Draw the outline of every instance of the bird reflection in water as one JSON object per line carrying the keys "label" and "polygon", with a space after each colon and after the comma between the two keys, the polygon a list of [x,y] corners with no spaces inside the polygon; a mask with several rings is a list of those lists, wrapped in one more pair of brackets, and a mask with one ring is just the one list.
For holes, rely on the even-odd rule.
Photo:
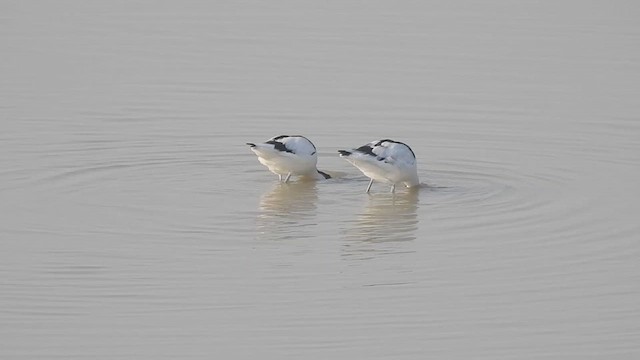
{"label": "bird reflection in water", "polygon": [[345,249],[345,256],[369,254],[370,257],[376,254],[406,252],[406,242],[415,240],[418,227],[418,220],[417,213],[419,198],[419,188],[411,188],[404,192],[392,193],[380,193],[368,196],[367,202],[365,207],[344,233],[346,241]]}
{"label": "bird reflection in water", "polygon": [[302,238],[313,236],[312,228],[317,225],[315,218],[316,213],[317,193],[316,181],[312,181],[298,180],[300,181],[285,183],[277,183],[268,191],[261,196],[257,221],[258,234],[261,238],[274,239]]}

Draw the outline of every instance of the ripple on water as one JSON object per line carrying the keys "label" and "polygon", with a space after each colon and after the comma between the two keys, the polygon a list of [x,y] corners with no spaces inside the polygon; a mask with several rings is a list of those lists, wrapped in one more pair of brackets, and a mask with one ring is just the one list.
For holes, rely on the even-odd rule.
{"label": "ripple on water", "polygon": [[[478,271],[491,272],[494,267],[499,274],[509,268],[512,277],[532,280],[541,277],[552,283],[551,277],[580,278],[585,272],[602,271],[602,266],[592,264],[609,264],[614,268],[629,263],[629,258],[636,248],[633,234],[640,231],[640,226],[629,223],[623,214],[619,214],[620,222],[610,214],[625,203],[603,193],[596,187],[586,187],[579,171],[574,169],[557,171],[554,166],[537,167],[535,174],[519,167],[476,161],[472,163],[461,160],[440,163],[430,169],[427,182],[438,187],[427,193],[421,205],[421,228],[437,234],[438,239],[446,242],[441,251],[451,254],[452,249],[472,250],[480,265],[483,258],[492,261],[494,265],[481,267]],[[528,269],[533,274],[528,274],[518,269]],[[591,280],[597,282],[599,275]]]}
{"label": "ripple on water", "polygon": [[[519,241],[517,237],[502,236],[534,231],[542,226],[549,228],[555,221],[558,227],[562,225],[563,208],[555,205],[555,197],[568,185],[569,173],[552,171],[529,173],[509,164],[496,161],[460,160],[455,159],[429,166],[426,170],[422,169],[423,187],[414,191],[400,189],[394,194],[374,191],[363,200],[361,195],[346,198],[352,208],[355,201],[364,203],[351,218],[345,220],[343,233],[350,246],[368,244],[372,251],[385,252],[403,252],[408,248],[386,246],[382,244],[430,237],[433,232],[440,238],[460,240],[464,238],[483,239],[484,234],[492,234],[508,241]],[[485,237],[483,241],[492,241]],[[572,210],[579,211],[579,207]]]}
{"label": "ripple on water", "polygon": [[[395,194],[374,193],[366,198],[364,207],[355,213],[353,218],[345,220],[344,236],[352,247],[367,244],[376,254],[407,251],[407,247],[392,248],[381,244],[435,236],[440,240],[459,241],[474,240],[467,245],[477,247],[485,245],[496,246],[503,244],[514,246],[519,243],[528,243],[524,247],[540,247],[574,245],[592,239],[596,243],[609,231],[598,218],[600,212],[591,196],[572,196],[581,189],[574,189],[573,184],[577,175],[568,170],[558,171],[552,165],[545,167],[536,167],[536,172],[506,163],[463,160],[451,160],[431,166],[422,177],[427,185],[415,193],[400,191]],[[600,256],[594,246],[584,250],[583,255],[591,259]],[[564,195],[572,191],[571,201],[567,202]],[[627,229],[623,233],[633,230]]]}
{"label": "ripple on water", "polygon": [[[238,171],[229,171],[229,175],[222,173],[228,170],[228,160],[238,156],[224,152],[215,153],[201,144],[179,145],[188,143],[187,139],[178,139],[178,145],[166,146],[145,141],[121,143],[108,149],[84,149],[85,143],[70,143],[64,148],[65,156],[52,157],[57,161],[38,168],[27,168],[31,164],[25,163],[19,173],[29,180],[16,183],[11,196],[12,202],[28,216],[14,215],[21,221],[15,223],[15,231],[37,231],[50,234],[63,233],[83,234],[92,239],[118,236],[123,238],[138,239],[154,238],[158,240],[169,241],[192,238],[209,239],[218,234],[233,232],[249,233],[247,226],[239,226],[232,207],[227,206],[229,211],[220,211],[220,204],[225,203],[232,205],[231,198],[237,195],[227,189],[234,184],[233,178]],[[39,202],[30,202],[32,198],[40,198]]]}

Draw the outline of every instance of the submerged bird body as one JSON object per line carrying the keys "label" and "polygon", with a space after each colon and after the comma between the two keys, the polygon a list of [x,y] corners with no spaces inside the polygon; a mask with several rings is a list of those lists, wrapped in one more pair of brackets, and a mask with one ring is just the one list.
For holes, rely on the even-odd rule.
{"label": "submerged bird body", "polygon": [[284,181],[287,182],[292,175],[295,175],[317,179],[326,179],[331,177],[327,174],[317,169],[317,152],[315,146],[305,136],[295,136],[281,135],[272,138],[263,143],[247,143],[258,157],[259,161],[282,180],[282,176],[286,176]]}
{"label": "submerged bird body", "polygon": [[368,193],[374,180],[380,182],[391,184],[391,191],[394,191],[396,184],[401,184],[407,187],[413,187],[419,185],[419,179],[417,173],[417,164],[415,155],[409,146],[401,142],[387,139],[372,142],[355,149],[347,150],[339,150],[340,156],[344,158],[360,170],[363,174],[371,179],[367,189]]}

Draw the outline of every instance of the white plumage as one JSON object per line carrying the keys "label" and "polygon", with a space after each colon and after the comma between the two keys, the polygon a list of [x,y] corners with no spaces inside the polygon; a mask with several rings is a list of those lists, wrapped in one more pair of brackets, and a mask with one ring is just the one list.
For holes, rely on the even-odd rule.
{"label": "white plumage", "polygon": [[331,176],[317,169],[317,152],[315,147],[311,141],[305,137],[297,135],[295,136],[281,135],[272,138],[265,142],[257,144],[253,143],[247,143],[258,157],[260,163],[266,166],[270,171],[279,176],[280,182],[285,175],[284,183],[288,181],[292,175],[296,175],[318,179],[327,179]]}
{"label": "white plumage", "polygon": [[415,155],[409,146],[401,142],[388,139],[384,139],[371,142],[358,148],[347,150],[339,150],[340,156],[344,158],[360,170],[363,174],[371,179],[365,192],[369,192],[374,180],[377,181],[391,184],[391,192],[395,191],[396,184],[402,184],[408,187],[419,186],[419,179],[417,173],[417,164]]}

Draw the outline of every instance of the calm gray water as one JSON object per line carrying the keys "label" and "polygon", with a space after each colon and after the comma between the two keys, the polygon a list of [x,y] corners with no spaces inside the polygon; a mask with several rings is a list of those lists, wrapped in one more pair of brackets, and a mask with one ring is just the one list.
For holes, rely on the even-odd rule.
{"label": "calm gray water", "polygon": [[[298,1],[163,2],[145,1],[3,1],[0,7],[0,118],[0,358],[5,359],[598,359],[640,359],[640,31],[640,5],[635,1],[491,1],[480,2]],[[419,159],[420,191],[389,193],[387,186],[375,185],[371,196],[364,193],[368,180],[338,156],[335,150],[387,137],[409,143]],[[342,174],[332,181],[279,183],[244,145],[281,134],[304,134],[319,148],[319,168]]]}

